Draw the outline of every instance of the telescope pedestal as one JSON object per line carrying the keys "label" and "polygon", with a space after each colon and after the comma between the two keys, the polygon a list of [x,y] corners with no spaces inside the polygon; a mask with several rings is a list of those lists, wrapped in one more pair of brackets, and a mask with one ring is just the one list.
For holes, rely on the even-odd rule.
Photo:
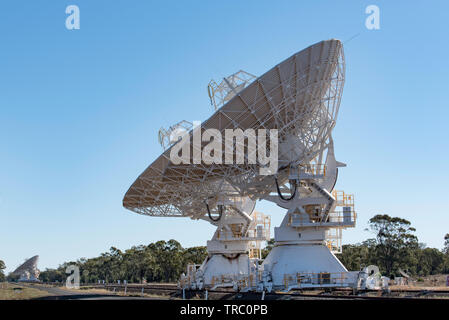
{"label": "telescope pedestal", "polygon": [[[274,247],[264,261],[262,265],[264,276],[264,287],[271,291],[271,289],[288,291],[295,288],[334,287],[351,287],[356,283],[357,275],[349,272],[325,244],[324,238],[325,234],[324,230],[297,230],[288,227],[275,228],[275,238],[276,242]],[[291,237],[287,241],[289,235],[293,235],[297,238]]]}
{"label": "telescope pedestal", "polygon": [[[336,178],[336,162],[332,151],[326,162],[328,168],[333,168],[328,176],[328,180],[314,173],[308,176],[306,172],[302,170],[298,172],[291,170],[289,179],[300,189],[299,193],[295,188],[290,199],[281,198],[278,186],[278,196],[268,195],[266,199],[275,203],[279,206],[288,210],[279,228],[275,228],[275,245],[263,262],[263,274],[262,279],[263,287],[270,291],[271,289],[288,291],[292,289],[311,288],[353,287],[357,285],[358,272],[349,272],[337,258],[332,251],[339,252],[334,244],[335,239],[339,244],[339,233],[333,236],[333,231],[355,226],[355,214],[351,206],[347,202],[339,200],[338,193],[332,194],[327,189],[334,185]],[[333,211],[338,206],[343,206],[342,212]]]}
{"label": "telescope pedestal", "polygon": [[240,212],[234,214],[229,213],[217,223],[217,229],[212,239],[207,242],[207,248],[208,256],[201,265],[189,265],[187,268],[187,274],[182,276],[180,283],[182,288],[199,289],[214,289],[220,287],[228,287],[242,291],[248,290],[256,286],[258,270],[258,262],[261,257],[261,242],[269,240],[270,232],[270,217],[259,212],[253,211],[250,218],[248,218]]}
{"label": "telescope pedestal", "polygon": [[254,259],[249,258],[248,254],[242,253],[237,255],[234,257],[228,257],[221,254],[213,254],[204,261],[197,273],[197,277],[203,285],[203,288],[207,288],[214,289],[220,287],[230,287],[236,289],[238,288],[238,281],[248,277],[248,274],[254,273],[256,267]]}
{"label": "telescope pedestal", "polygon": [[187,270],[187,275],[181,276],[181,285],[183,288],[196,289],[215,289],[219,287],[227,287],[237,290],[241,281],[248,278],[249,275],[255,273],[257,260],[249,257],[249,246],[247,241],[233,241],[225,242],[216,240],[212,240],[207,242],[208,256],[201,265],[188,265]]}

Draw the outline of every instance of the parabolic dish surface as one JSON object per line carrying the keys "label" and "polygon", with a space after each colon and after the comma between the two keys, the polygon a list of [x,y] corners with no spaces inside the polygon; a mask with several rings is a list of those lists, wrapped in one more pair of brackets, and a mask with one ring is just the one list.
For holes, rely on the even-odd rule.
{"label": "parabolic dish surface", "polygon": [[[317,43],[293,55],[268,71],[239,92],[200,126],[202,131],[212,128],[220,131],[224,137],[224,129],[277,129],[279,134],[279,149],[278,156],[280,169],[288,167],[292,163],[301,164],[309,161],[325,148],[327,140],[335,124],[343,88],[345,68],[342,43],[338,40],[332,39]],[[259,174],[260,165],[250,164],[193,164],[193,159],[187,164],[175,165],[170,160],[170,151],[173,146],[163,152],[137,179],[128,190],[123,200],[124,207],[138,213],[153,216],[187,216],[193,218],[200,218],[207,214],[204,202],[207,198],[212,204],[222,195],[235,196],[237,201],[242,196],[248,196],[255,199],[273,190],[273,176]]]}

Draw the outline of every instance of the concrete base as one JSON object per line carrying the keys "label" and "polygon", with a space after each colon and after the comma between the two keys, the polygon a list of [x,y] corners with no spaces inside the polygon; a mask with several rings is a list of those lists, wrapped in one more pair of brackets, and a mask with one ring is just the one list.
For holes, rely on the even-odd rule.
{"label": "concrete base", "polygon": [[242,253],[233,258],[229,258],[219,254],[215,254],[205,260],[199,270],[197,279],[201,278],[204,286],[209,288],[218,287],[233,287],[238,279],[243,276],[248,276],[249,273],[254,273],[256,267],[253,261],[247,255]]}
{"label": "concrete base", "polygon": [[[355,280],[343,265],[329,249],[323,245],[292,244],[290,245],[279,245],[275,246],[264,261],[262,267],[264,273],[269,274],[274,289],[280,289],[310,287],[347,286],[349,282],[353,283]],[[300,282],[296,281],[298,273],[304,275]],[[320,278],[323,273],[329,274],[324,281]],[[343,281],[339,279],[346,277],[349,279]]]}

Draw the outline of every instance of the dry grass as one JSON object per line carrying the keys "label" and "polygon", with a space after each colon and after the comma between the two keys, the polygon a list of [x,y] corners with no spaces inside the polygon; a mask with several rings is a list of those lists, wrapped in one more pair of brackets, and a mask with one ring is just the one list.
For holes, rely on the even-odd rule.
{"label": "dry grass", "polygon": [[391,285],[389,289],[395,289],[399,290],[403,289],[410,290],[431,290],[435,291],[442,290],[448,290],[449,288],[446,284],[446,280],[448,275],[438,274],[440,275],[431,275],[423,277],[418,276],[414,278],[409,281],[408,285],[396,286],[398,285]]}
{"label": "dry grass", "polygon": [[19,284],[15,284],[4,282],[0,283],[0,300],[23,300],[42,297],[52,295],[47,292],[43,291],[33,288],[29,288],[22,286]]}

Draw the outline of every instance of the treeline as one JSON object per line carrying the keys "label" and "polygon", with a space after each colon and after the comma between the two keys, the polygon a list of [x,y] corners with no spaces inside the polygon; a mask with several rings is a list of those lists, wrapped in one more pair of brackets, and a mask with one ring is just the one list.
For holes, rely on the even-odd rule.
{"label": "treeline", "polygon": [[[186,269],[187,264],[192,263],[198,264],[203,262],[207,255],[206,247],[199,247],[183,248],[180,243],[175,240],[153,242],[146,246],[142,245],[123,251],[114,247],[97,257],[88,259],[82,258],[76,261],[66,262],[56,269],[47,269],[41,273],[39,278],[45,282],[62,282],[67,279],[66,268],[70,265],[78,265],[80,272],[80,283],[89,283],[101,281],[112,282],[119,280],[138,283],[144,279],[148,282],[176,282]],[[382,274],[391,278],[406,273],[412,276],[425,276],[433,274],[449,273],[449,233],[444,238],[444,249],[427,248],[424,244],[418,242],[418,238],[414,234],[416,230],[412,227],[410,222],[404,219],[385,215],[377,215],[369,220],[369,229],[375,237],[356,244],[344,245],[342,254],[337,255],[348,270],[355,271],[361,270],[365,267],[371,265],[378,266]],[[263,250],[263,257],[267,256],[274,245],[274,239],[271,239]],[[2,270],[6,267],[0,259],[0,280],[5,277]],[[14,276],[7,276],[8,280],[14,280]]]}
{"label": "treeline", "polygon": [[336,255],[348,270],[360,270],[365,267],[370,265],[374,265],[378,266],[382,274],[391,278],[405,274],[412,276],[424,276],[445,273],[449,273],[449,234],[444,235],[444,249],[441,251],[435,248],[428,248],[423,244],[418,242],[418,238],[413,233],[417,230],[412,227],[410,222],[404,219],[385,215],[377,215],[369,220],[369,226],[368,230],[372,232],[375,237],[358,244],[343,245],[342,254]]}
{"label": "treeline", "polygon": [[79,267],[81,283],[95,283],[103,280],[108,283],[126,280],[131,283],[140,283],[144,279],[149,282],[174,282],[178,281],[181,273],[185,271],[187,264],[192,263],[202,263],[207,255],[206,247],[199,247],[183,248],[180,243],[175,240],[153,242],[147,246],[142,245],[133,247],[124,251],[111,247],[109,252],[104,253],[97,257],[89,259],[82,258],[76,261],[66,262],[56,269],[47,269],[40,274],[39,279],[45,282],[65,282],[67,278],[66,269],[69,265],[76,265]]}

